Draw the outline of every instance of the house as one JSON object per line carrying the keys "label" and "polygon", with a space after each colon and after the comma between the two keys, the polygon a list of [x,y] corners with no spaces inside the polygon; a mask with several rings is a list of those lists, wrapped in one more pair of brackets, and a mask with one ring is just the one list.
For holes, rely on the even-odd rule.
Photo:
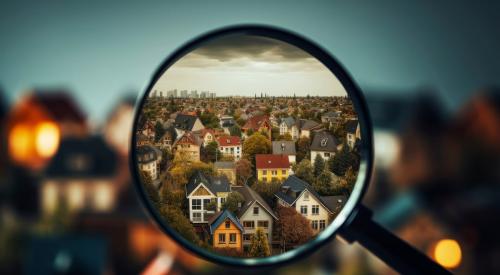
{"label": "house", "polygon": [[175,141],[177,138],[177,133],[174,127],[169,127],[165,129],[165,133],[160,138],[157,142],[156,144],[159,148],[172,150],[173,145]]}
{"label": "house", "polygon": [[257,228],[262,228],[267,236],[270,244],[272,243],[272,238],[274,223],[278,218],[272,209],[261,196],[247,185],[241,186],[233,186],[231,191],[240,193],[244,198],[245,201],[238,212],[238,217],[244,229],[243,240],[243,246],[248,247],[251,243],[251,239]]}
{"label": "house", "polygon": [[342,112],[340,111],[336,111],[334,112],[330,112],[324,113],[321,117],[321,122],[323,123],[327,123],[330,125],[337,123],[340,120]]}
{"label": "house", "polygon": [[179,139],[174,142],[173,146],[175,153],[176,158],[181,156],[184,157],[189,161],[194,161],[192,162],[200,161],[200,153],[201,145],[203,144],[203,140],[199,136],[194,133],[190,132],[185,132]]}
{"label": "house", "polygon": [[[230,184],[226,176],[221,176],[219,177],[207,176],[198,170],[190,179],[186,187],[186,196],[188,200],[189,218],[192,223],[207,223],[209,217],[221,208],[231,190]],[[207,209],[211,201],[215,201],[215,209]]]}
{"label": "house", "polygon": [[141,129],[139,129],[139,132],[147,137],[148,139],[153,140],[154,140],[155,134],[155,128],[153,123],[149,121],[146,121]]}
{"label": "house", "polygon": [[349,120],[346,124],[346,139],[348,146],[352,149],[353,149],[358,139],[361,139],[361,136],[359,124],[358,120]]}
{"label": "house", "polygon": [[227,161],[219,161],[214,163],[214,166],[217,172],[226,176],[231,184],[234,185],[236,184],[236,166],[235,162]]}
{"label": "house", "polygon": [[[311,222],[311,227],[315,233],[317,233],[325,229],[330,220],[330,215],[334,214],[335,209],[330,209],[327,203],[311,186],[311,185],[294,175],[292,175],[283,182],[279,191],[275,195],[277,198],[279,204],[286,207],[293,207],[297,212],[301,214]],[[327,199],[331,202],[335,202],[334,199]]]}
{"label": "house", "polygon": [[57,153],[51,160],[44,171],[40,186],[40,198],[41,208],[44,213],[52,214],[61,206],[67,207],[68,210],[73,212],[78,211],[108,212],[114,209],[117,202],[118,189],[115,183],[117,172],[117,155],[104,141],[102,137],[94,136],[92,137],[69,137],[63,140]]}
{"label": "house", "polygon": [[312,120],[302,119],[297,120],[292,117],[287,117],[282,119],[280,125],[279,123],[280,135],[289,134],[294,141],[302,137],[310,138],[311,131],[322,129],[322,125]]}
{"label": "house", "polygon": [[152,139],[149,139],[148,136],[145,135],[140,132],[139,131],[136,135],[136,146],[148,145],[152,144]]}
{"label": "house", "polygon": [[287,155],[289,160],[290,164],[292,164],[296,162],[296,153],[295,142],[291,141],[273,141],[272,144],[272,153],[275,155]]}
{"label": "house", "polygon": [[199,131],[199,137],[203,139],[203,146],[207,146],[210,143],[216,141],[215,137],[215,133],[213,129],[208,129],[206,128]]}
{"label": "house", "polygon": [[329,133],[325,131],[317,133],[314,137],[310,147],[311,155],[311,163],[313,163],[317,155],[321,157],[326,161],[333,157],[338,150],[339,150],[341,145],[338,145],[338,143],[334,136]]}
{"label": "house", "polygon": [[220,119],[220,125],[222,129],[223,129],[226,134],[230,135],[230,131],[229,129],[233,126],[237,124],[232,116],[221,116]]}
{"label": "house", "polygon": [[242,152],[242,145],[241,140],[239,137],[235,136],[222,136],[217,138],[217,142],[219,146],[219,150],[221,151],[224,156],[230,156],[234,158],[234,160],[238,160],[241,158]]}
{"label": "house", "polygon": [[136,151],[139,170],[146,173],[150,176],[153,181],[157,180],[160,174],[160,165],[162,157],[162,152],[155,147],[150,145],[145,145],[137,147]]}
{"label": "house", "polygon": [[214,215],[208,222],[212,239],[212,246],[217,249],[218,248],[226,248],[235,249],[238,251],[242,251],[242,234],[244,233],[244,229],[237,217],[228,210],[224,210]]}
{"label": "house", "polygon": [[242,128],[242,133],[244,138],[248,137],[250,135],[249,132],[265,132],[270,139],[271,135],[271,131],[272,127],[268,116],[266,115],[255,115],[248,119],[244,126]]}
{"label": "house", "polygon": [[183,114],[179,113],[176,117],[174,122],[174,126],[176,130],[178,135],[182,135],[186,132],[199,131],[205,128],[201,121],[197,116],[189,114]]}
{"label": "house", "polygon": [[290,164],[288,156],[284,155],[262,154],[257,154],[255,157],[256,161],[257,179],[263,182],[271,182],[275,180],[281,181],[287,178],[290,172]]}

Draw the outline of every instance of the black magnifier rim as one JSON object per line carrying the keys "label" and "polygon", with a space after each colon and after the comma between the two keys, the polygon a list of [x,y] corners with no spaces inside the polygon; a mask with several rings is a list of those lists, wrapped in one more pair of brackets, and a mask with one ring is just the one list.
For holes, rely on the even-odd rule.
{"label": "black magnifier rim", "polygon": [[[266,25],[238,25],[219,29],[209,32],[194,39],[179,48],[160,64],[150,80],[140,99],[136,102],[130,150],[130,163],[134,184],[141,201],[148,214],[159,228],[183,247],[207,260],[221,264],[239,267],[251,267],[284,264],[301,256],[307,255],[315,251],[333,237],[355,209],[366,191],[371,175],[373,160],[372,126],[367,106],[361,91],[346,71],[334,57],[319,46],[305,38],[290,31]],[[290,251],[281,254],[263,258],[243,258],[229,257],[216,254],[195,245],[185,239],[177,232],[170,228],[150,201],[146,192],[140,180],[136,151],[136,129],[142,108],[153,87],[162,75],[177,61],[187,54],[208,42],[228,35],[250,35],[270,38],[291,44],[303,50],[320,61],[330,70],[343,86],[352,102],[358,117],[361,135],[360,152],[360,166],[355,186],[343,208],[335,219],[321,232],[313,239],[302,245]]]}

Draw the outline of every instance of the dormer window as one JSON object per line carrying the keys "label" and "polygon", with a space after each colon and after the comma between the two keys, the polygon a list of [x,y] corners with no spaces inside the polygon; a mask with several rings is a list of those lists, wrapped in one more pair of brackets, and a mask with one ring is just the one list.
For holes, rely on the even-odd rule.
{"label": "dormer window", "polygon": [[321,141],[321,147],[326,147],[328,140],[327,138],[323,138]]}

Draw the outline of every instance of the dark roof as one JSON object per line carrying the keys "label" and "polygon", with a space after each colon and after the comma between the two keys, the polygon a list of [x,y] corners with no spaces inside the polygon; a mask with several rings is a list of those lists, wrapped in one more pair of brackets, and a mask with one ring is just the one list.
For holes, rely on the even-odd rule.
{"label": "dark roof", "polygon": [[208,225],[209,223],[210,229],[210,233],[213,234],[215,230],[216,229],[227,219],[228,219],[234,223],[241,231],[242,232],[244,232],[244,229],[237,217],[234,216],[228,209],[224,210],[225,211],[220,212],[210,219]]}
{"label": "dark roof", "polygon": [[231,192],[230,184],[226,176],[220,176],[216,177],[212,176],[206,176],[200,171],[196,171],[194,175],[190,179],[186,187],[186,195],[191,194],[199,185],[203,183],[211,192],[215,194],[218,192]]}
{"label": "dark roof", "polygon": [[356,133],[356,130],[358,126],[358,120],[349,120],[346,124],[345,128],[348,133]]}
{"label": "dark roof", "polygon": [[172,139],[172,140],[176,140],[177,138],[177,132],[176,132],[174,127],[172,126],[165,128],[165,133],[163,135],[160,139],[161,140],[168,135],[170,135]]}
{"label": "dark roof", "polygon": [[57,121],[71,121],[83,124],[86,122],[86,117],[84,113],[69,94],[69,92],[65,91],[57,91],[53,92],[43,91],[37,91],[33,96],[33,101],[39,104],[44,107],[51,117]]}
{"label": "dark roof", "polygon": [[184,130],[191,131],[195,123],[198,118],[196,116],[184,114],[178,114],[175,119],[174,125],[175,127],[176,128]]}
{"label": "dark roof", "polygon": [[143,146],[139,146],[136,148],[137,160],[138,158],[138,163],[148,163],[154,161],[155,161],[160,157],[161,157],[162,152],[160,150],[153,146],[149,145],[141,145]]}
{"label": "dark roof", "polygon": [[97,136],[80,138],[76,137],[68,137],[62,140],[59,148],[56,154],[52,159],[45,170],[45,176],[51,178],[62,178],[66,177],[77,178],[113,177],[116,173],[117,167],[117,155],[104,141],[102,137]]}
{"label": "dark roof", "polygon": [[287,126],[288,127],[292,127],[295,123],[295,119],[292,117],[288,117],[281,119],[281,123],[285,123]]}
{"label": "dark roof", "polygon": [[236,168],[236,164],[234,162],[228,161],[219,161],[214,163],[214,167],[217,169],[234,169]]}
{"label": "dark roof", "polygon": [[245,201],[245,202],[241,209],[240,208],[238,216],[240,217],[245,213],[254,202],[258,202],[273,218],[277,219],[277,217],[275,213],[274,213],[272,209],[261,196],[247,185],[242,185],[244,186],[233,186],[232,189],[233,193],[235,191],[239,193],[244,197]]}
{"label": "dark roof", "polygon": [[293,155],[296,155],[295,142],[291,141],[273,141],[272,144],[272,150],[273,154]]}
{"label": "dark roof", "polygon": [[319,126],[321,126],[322,125],[312,120],[301,119],[297,121],[298,127],[299,129],[304,130],[309,130]]}
{"label": "dark roof", "polygon": [[342,208],[345,204],[347,200],[347,197],[343,195],[338,195],[340,196],[322,196],[321,198],[325,204],[329,209],[333,211],[336,209],[342,209]]}
{"label": "dark roof", "polygon": [[276,196],[284,201],[289,205],[293,205],[296,199],[301,195],[303,191],[307,189],[312,195],[316,197],[319,202],[320,202],[326,207],[331,210],[328,206],[323,200],[321,196],[313,189],[311,185],[299,178],[295,175],[291,175],[283,182],[281,186],[281,190],[274,194]]}
{"label": "dark roof", "polygon": [[335,111],[337,112],[328,112],[322,115],[322,117],[329,118],[336,118],[340,116],[341,114],[341,112],[339,111]]}
{"label": "dark roof", "polygon": [[325,131],[321,131],[323,132],[319,132],[315,135],[311,145],[310,148],[311,151],[318,151],[335,152],[337,149],[338,142],[337,141],[332,135]]}

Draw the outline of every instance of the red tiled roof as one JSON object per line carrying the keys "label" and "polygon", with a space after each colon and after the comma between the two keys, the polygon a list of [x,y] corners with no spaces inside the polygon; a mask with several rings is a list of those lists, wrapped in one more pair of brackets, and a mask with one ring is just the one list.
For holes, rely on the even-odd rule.
{"label": "red tiled roof", "polygon": [[239,137],[235,136],[222,136],[217,138],[217,143],[218,141],[219,146],[234,146],[241,145],[241,141]]}
{"label": "red tiled roof", "polygon": [[266,122],[267,122],[269,126],[269,117],[266,115],[256,115],[258,116],[254,116],[249,119],[248,120],[242,128],[245,129],[250,129],[257,130]]}
{"label": "red tiled roof", "polygon": [[259,169],[281,168],[287,168],[287,170],[290,166],[289,160],[287,155],[283,155],[263,154],[259,154],[255,156],[256,160],[256,168]]}

